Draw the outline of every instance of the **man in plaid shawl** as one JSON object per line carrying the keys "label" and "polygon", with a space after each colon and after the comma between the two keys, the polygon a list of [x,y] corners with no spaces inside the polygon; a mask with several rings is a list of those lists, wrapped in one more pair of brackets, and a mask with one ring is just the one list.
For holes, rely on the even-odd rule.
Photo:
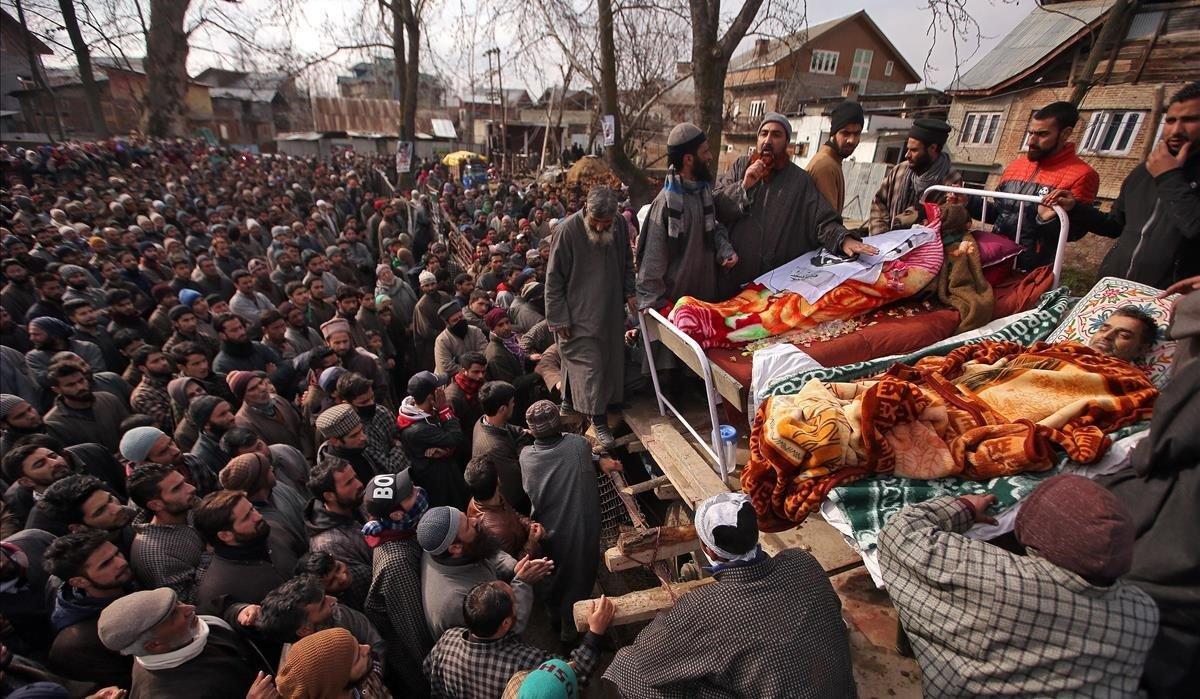
{"label": "man in plaid shawl", "polygon": [[684,295],[692,296],[704,301],[718,301],[718,267],[729,268],[737,263],[738,258],[730,241],[727,229],[716,221],[711,188],[712,175],[709,168],[713,158],[705,133],[693,124],[684,122],[674,127],[668,137],[667,154],[669,169],[663,188],[651,204],[638,238],[637,302],[640,309],[658,309]]}

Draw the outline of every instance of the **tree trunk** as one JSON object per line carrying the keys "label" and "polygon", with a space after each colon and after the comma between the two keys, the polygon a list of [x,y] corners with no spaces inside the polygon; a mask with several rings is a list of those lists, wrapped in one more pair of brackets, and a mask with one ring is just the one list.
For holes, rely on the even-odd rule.
{"label": "tree trunk", "polygon": [[719,0],[689,0],[689,8],[692,21],[692,61],[695,107],[700,123],[696,125],[706,133],[713,156],[712,172],[718,172],[721,149],[721,136],[724,124],[724,83],[732,54],[749,29],[764,0],[746,0],[723,36],[717,38],[721,13]]}
{"label": "tree trunk", "polygon": [[404,86],[401,132],[404,138],[411,140],[415,138],[416,130],[416,118],[418,102],[420,55],[420,28],[418,18],[414,15],[411,0],[399,0],[405,6],[404,21],[404,26],[407,38],[406,80]]}
{"label": "tree trunk", "polygon": [[63,20],[76,58],[94,133],[101,139],[109,137],[109,131],[102,111],[99,88],[94,78],[89,47],[83,39],[75,12],[73,0],[59,0]]}
{"label": "tree trunk", "polygon": [[[45,94],[53,110],[60,140],[67,139],[56,97],[45,78],[38,56],[33,47],[32,42],[27,40],[25,44],[26,58],[33,76],[34,81]],[[24,31],[24,35],[27,39],[31,35],[25,17],[23,5],[21,0],[14,0],[19,24]],[[48,139],[53,139],[50,126],[49,120],[43,109],[43,128]],[[34,99],[34,111],[37,111],[37,104],[40,100]]]}
{"label": "tree trunk", "polygon": [[1095,78],[1096,69],[1100,60],[1104,57],[1106,47],[1120,41],[1126,30],[1132,13],[1128,12],[1131,8],[1130,0],[1116,0],[1107,15],[1106,21],[1093,42],[1085,64],[1075,85],[1069,100],[1073,104],[1078,107],[1090,88],[1099,81]]}
{"label": "tree trunk", "polygon": [[601,61],[601,102],[604,114],[613,117],[614,145],[605,147],[608,160],[614,172],[627,187],[634,211],[651,201],[653,194],[651,183],[644,173],[631,161],[624,148],[618,96],[612,0],[597,0],[599,38]]}
{"label": "tree trunk", "polygon": [[150,0],[150,27],[146,43],[146,56],[144,64],[148,80],[148,90],[145,96],[144,129],[148,135],[158,137],[182,137],[188,133],[186,117],[186,97],[188,85],[187,62],[189,49],[187,33],[184,29],[184,20],[191,0]]}

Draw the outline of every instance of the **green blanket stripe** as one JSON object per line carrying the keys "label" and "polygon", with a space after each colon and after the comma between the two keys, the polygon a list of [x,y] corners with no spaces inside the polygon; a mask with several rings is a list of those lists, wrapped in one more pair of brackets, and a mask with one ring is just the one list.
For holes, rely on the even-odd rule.
{"label": "green blanket stripe", "polygon": [[1035,313],[1014,321],[995,331],[970,341],[941,342],[895,359],[881,358],[841,366],[810,369],[780,380],[768,389],[768,395],[789,395],[798,393],[809,380],[816,379],[825,382],[846,382],[878,374],[897,362],[911,364],[926,356],[943,355],[970,342],[985,340],[1012,341],[1028,345],[1048,337],[1074,304],[1066,287],[1060,287],[1044,293],[1039,300]]}
{"label": "green blanket stripe", "polygon": [[[1058,462],[1049,471],[996,478],[986,481],[972,481],[955,478],[920,480],[897,477],[872,477],[833,489],[829,496],[849,523],[855,540],[863,551],[876,545],[878,535],[890,517],[905,507],[943,496],[956,497],[967,494],[993,494],[998,500],[993,512],[998,514],[1006,510],[1025,497],[1044,479],[1061,472],[1071,463],[1065,455],[1060,455]],[[1114,442],[1149,428],[1149,420],[1119,429],[1110,435]]]}

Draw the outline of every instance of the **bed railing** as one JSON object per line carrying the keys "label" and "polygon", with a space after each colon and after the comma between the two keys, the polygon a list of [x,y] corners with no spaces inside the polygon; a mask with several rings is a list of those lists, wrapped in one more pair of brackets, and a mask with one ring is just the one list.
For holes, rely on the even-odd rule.
{"label": "bed railing", "polygon": [[[1005,199],[1021,202],[1019,209],[1014,241],[1019,242],[1020,234],[1025,214],[1025,203],[1040,204],[1042,198],[1037,196],[941,185],[935,185],[927,188],[922,195],[921,201],[925,202],[932,192],[952,193],[983,198],[982,218],[986,218],[988,199]],[[1059,219],[1060,227],[1053,266],[1054,287],[1060,285],[1062,264],[1069,233],[1069,221],[1066,211],[1056,204],[1053,209]]]}
{"label": "bed railing", "polygon": [[[668,409],[697,441],[700,447],[713,461],[723,481],[737,467],[722,445],[717,408],[719,394],[714,384],[712,364],[699,344],[692,338],[678,329],[665,317],[656,310],[650,309],[639,313],[638,320],[660,414],[666,417]],[[670,348],[704,380],[708,413],[711,424],[711,433],[707,438],[701,435],[662,391],[653,353],[652,342],[659,339],[659,332],[669,333],[680,349]],[[1014,237],[1018,242],[1025,212],[1025,203],[1040,204],[1041,198],[1036,196],[940,185],[928,187],[922,196],[922,202],[932,191],[983,197],[985,217],[987,199],[1007,199],[1023,202],[1018,212],[1017,231]],[[1056,288],[1060,283],[1062,264],[1069,232],[1069,221],[1066,213],[1060,206],[1053,206],[1060,223],[1060,229],[1053,266],[1053,277]],[[678,355],[685,347],[689,356]]]}

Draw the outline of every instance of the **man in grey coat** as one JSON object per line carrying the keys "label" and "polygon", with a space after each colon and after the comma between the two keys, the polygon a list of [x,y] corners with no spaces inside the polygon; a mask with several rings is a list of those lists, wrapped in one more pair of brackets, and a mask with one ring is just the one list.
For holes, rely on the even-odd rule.
{"label": "man in grey coat", "polygon": [[517,601],[517,633],[523,630],[528,619],[533,599],[532,585],[544,578],[555,566],[549,558],[531,559],[526,555],[519,562],[503,551],[481,531],[478,520],[470,518],[456,508],[441,506],[432,508],[421,517],[417,527],[417,540],[424,551],[421,564],[421,585],[425,615],[433,638],[439,638],[447,629],[464,625],[463,602],[468,592],[480,583],[498,580],[510,583]]}
{"label": "man in grey coat", "polygon": [[595,580],[600,554],[601,515],[598,476],[622,469],[618,461],[594,455],[587,440],[579,435],[562,433],[560,414],[551,401],[541,400],[526,411],[527,425],[535,440],[533,444],[522,451],[519,457],[523,487],[532,504],[531,518],[543,525],[545,535],[542,541],[543,550],[555,563],[555,575],[550,587],[548,603],[557,613],[561,640],[572,643],[577,634],[573,619],[574,602],[590,597]]}
{"label": "man in grey coat", "polygon": [[597,437],[607,450],[615,443],[606,416],[608,406],[623,401],[625,311],[634,312],[635,288],[634,270],[628,228],[618,216],[616,193],[601,185],[589,191],[584,209],[558,223],[551,247],[546,280],[546,320],[557,337],[563,372],[563,412],[577,411],[592,417]]}
{"label": "man in grey coat", "polygon": [[791,138],[791,127],[786,117],[777,113],[767,113],[759,126],[756,153],[739,157],[718,181],[713,192],[717,220],[729,228],[731,241],[740,259],[722,279],[722,297],[733,296],[741,286],[765,273],[823,245],[830,252],[848,255],[878,252],[873,247],[864,244],[845,229],[838,214],[820,193],[810,175],[788,158],[787,146]]}

